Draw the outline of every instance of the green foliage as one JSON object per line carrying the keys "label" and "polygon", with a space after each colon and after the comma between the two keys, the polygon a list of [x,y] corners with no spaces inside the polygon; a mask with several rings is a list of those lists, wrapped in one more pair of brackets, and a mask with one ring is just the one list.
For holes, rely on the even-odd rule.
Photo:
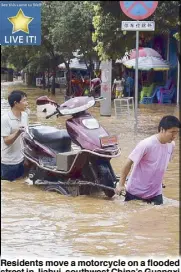
{"label": "green foliage", "polygon": [[32,46],[2,46],[1,49],[1,55],[2,57],[1,64],[6,66],[8,67],[11,65],[13,65],[17,71],[19,71],[23,69],[23,68],[27,66],[29,59],[34,53],[35,55],[35,48]]}
{"label": "green foliage", "polygon": [[85,61],[87,61],[92,57],[97,57],[93,49],[92,40],[91,33],[92,35],[92,27],[93,7],[92,3],[87,1],[72,1],[68,2],[60,1],[56,3],[57,17],[55,23],[52,35],[53,35],[53,41],[55,45],[56,50],[61,53],[65,61],[69,61],[73,57],[73,53],[78,49],[80,54],[83,54]]}
{"label": "green foliage", "polygon": [[173,35],[174,37],[177,41],[181,41],[181,34],[178,32]]}
{"label": "green foliage", "polygon": [[167,33],[171,30],[177,28],[179,19],[180,19],[179,15],[179,11],[181,6],[180,1],[159,1],[157,9],[151,17],[148,18],[151,20],[155,20],[156,30],[158,33]]}
{"label": "green foliage", "polygon": [[[128,33],[124,33],[121,29],[121,20],[125,20],[125,16],[121,13],[117,1],[110,2],[110,1],[104,1],[104,3],[101,2],[96,4],[94,7],[94,11],[93,24],[95,31],[93,34],[93,40],[96,44],[95,49],[97,52],[100,59],[102,60],[111,58],[114,59],[121,57],[124,53],[126,49],[130,49],[134,46],[134,42],[135,34]],[[108,5],[109,5],[110,9],[105,6],[105,2],[109,2]],[[119,13],[116,12],[119,8]]]}
{"label": "green foliage", "polygon": [[178,27],[178,32],[176,32],[173,36],[179,43],[181,40],[181,21],[180,21],[177,23]]}
{"label": "green foliage", "polygon": [[[119,1],[97,1],[94,7],[94,11],[93,24],[95,29],[95,33],[93,35],[93,40],[96,44],[95,49],[101,59],[111,58],[115,60],[117,58],[124,55],[125,51],[135,47],[135,32],[130,32],[132,31],[126,33],[121,30],[121,21],[132,20],[132,19],[127,17],[122,11],[120,7]],[[149,21],[154,20],[156,28],[154,32],[144,32],[144,36],[146,40],[151,39],[154,35],[161,34],[167,34],[169,31],[178,29],[179,15],[180,5],[180,1],[160,1],[157,8],[153,15],[148,18]],[[180,38],[179,31],[174,31],[176,32],[175,37],[179,40]]]}
{"label": "green foliage", "polygon": [[[1,65],[12,65],[18,70],[25,69],[30,72],[43,72],[48,69],[55,70],[58,64],[64,61],[69,70],[69,61],[73,56],[73,52],[78,50],[85,62],[92,64],[93,60],[113,59],[114,60],[123,56],[126,51],[135,47],[135,32],[126,32],[121,30],[121,21],[130,20],[121,10],[119,1],[46,1],[42,1],[42,42],[41,46],[1,46]],[[155,21],[156,28],[155,32],[144,32],[144,36],[147,40],[151,39],[154,34],[164,34],[171,30],[175,30],[174,37],[180,42],[180,24],[179,17],[180,1],[159,1],[159,4],[154,14],[147,19]]]}
{"label": "green foliage", "polygon": [[64,1],[44,1],[42,5],[42,23],[41,27],[42,31],[42,46],[34,46],[33,49],[29,46],[2,46],[2,60],[4,63],[9,62],[15,65],[18,69],[22,69],[26,67],[27,70],[40,71],[43,67],[47,68],[48,66],[51,68],[63,61],[69,61],[73,56],[73,52],[79,49],[84,56],[84,57],[87,62],[90,58],[97,57],[95,52],[93,49],[93,44],[91,35],[93,30],[92,26],[93,8],[93,3],[88,1],[72,1],[68,2]]}

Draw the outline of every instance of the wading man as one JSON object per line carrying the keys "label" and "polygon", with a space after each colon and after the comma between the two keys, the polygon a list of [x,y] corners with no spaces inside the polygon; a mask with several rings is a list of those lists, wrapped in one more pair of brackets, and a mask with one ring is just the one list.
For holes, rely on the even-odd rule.
{"label": "wading man", "polygon": [[8,112],[3,115],[1,119],[1,179],[5,179],[11,181],[12,181],[24,175],[24,157],[22,153],[22,146],[23,148],[22,142],[21,135],[25,130],[28,125],[28,115],[25,111],[28,105],[27,96],[24,92],[18,90],[16,91],[12,91],[8,97],[8,101],[11,108]]}
{"label": "wading man", "polygon": [[136,200],[141,200],[158,205],[163,204],[162,189],[162,183],[165,171],[166,171],[168,164],[172,157],[175,144],[174,140],[175,140],[179,132],[179,128],[181,127],[181,122],[174,116],[166,116],[161,119],[158,128],[158,134],[153,135],[145,139],[138,143],[138,144],[129,156],[122,170],[120,180],[115,190],[115,193],[118,194],[122,193],[125,189],[125,184],[127,176],[131,169],[133,164],[133,168],[131,174],[128,179],[126,186],[126,190],[125,201]]}

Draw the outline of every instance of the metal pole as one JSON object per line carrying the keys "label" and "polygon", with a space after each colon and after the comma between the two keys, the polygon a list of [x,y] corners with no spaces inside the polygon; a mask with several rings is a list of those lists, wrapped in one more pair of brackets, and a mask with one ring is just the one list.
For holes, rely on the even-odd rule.
{"label": "metal pole", "polygon": [[136,61],[135,65],[136,63],[135,70],[135,116],[136,132],[137,130],[137,126],[138,120],[137,116],[138,108],[138,64],[139,50],[138,52],[139,44],[139,32],[137,29],[136,34]]}
{"label": "metal pole", "polygon": [[179,103],[179,97],[180,83],[180,63],[178,60],[178,66],[177,79],[177,106]]}

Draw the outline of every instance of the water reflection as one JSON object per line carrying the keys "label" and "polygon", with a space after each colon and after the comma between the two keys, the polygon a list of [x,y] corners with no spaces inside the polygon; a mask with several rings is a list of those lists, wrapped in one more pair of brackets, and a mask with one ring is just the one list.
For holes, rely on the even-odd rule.
{"label": "water reflection", "polygon": [[[175,155],[173,160],[169,165],[164,181],[166,187],[164,190],[164,205],[160,206],[155,206],[136,201],[125,203],[122,197],[115,196],[112,200],[108,200],[103,196],[89,197],[85,196],[75,197],[70,197],[62,196],[52,192],[46,192],[21,180],[11,183],[6,181],[2,181],[2,221],[1,230],[2,238],[1,242],[3,254],[12,255],[16,257],[22,255],[33,255],[38,257],[67,256],[72,257],[91,256],[98,257],[102,256],[106,257],[125,256],[163,256],[170,255],[174,256],[179,254],[179,169],[178,165],[179,159],[179,146],[177,140]],[[178,116],[178,107],[171,105],[151,105],[140,107],[138,111],[138,134],[134,135],[134,122],[125,118],[115,119],[114,114],[114,109],[112,109],[112,115],[109,119],[99,115],[99,107],[94,107],[90,111],[110,132],[119,136],[119,141],[122,151],[121,157],[112,160],[113,167],[118,174],[125,160],[138,141],[156,132],[158,123],[161,117],[166,114],[173,114]],[[47,91],[39,90],[28,90],[24,87],[20,87],[27,91],[30,109],[30,123],[42,123],[59,127],[64,128],[67,117],[45,119],[46,114],[37,109],[35,103],[36,98],[42,95],[47,95]],[[8,84],[4,84],[2,88],[1,96],[2,113],[8,109],[7,98],[7,88]],[[56,97],[49,96],[60,103],[65,99],[58,91]]]}

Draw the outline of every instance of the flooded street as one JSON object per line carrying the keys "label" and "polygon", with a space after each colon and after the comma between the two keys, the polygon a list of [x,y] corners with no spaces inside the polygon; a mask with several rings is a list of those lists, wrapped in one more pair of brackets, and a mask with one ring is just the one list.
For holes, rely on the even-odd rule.
{"label": "flooded street", "polygon": [[[163,189],[164,201],[164,205],[159,206],[155,206],[138,201],[124,202],[122,197],[116,196],[110,200],[103,196],[85,196],[71,197],[63,196],[53,192],[46,192],[37,187],[33,186],[22,180],[14,182],[1,181],[1,195],[2,199],[1,220],[1,243],[2,255],[22,256],[47,257],[59,256],[66,257],[89,257],[140,256],[154,256],[158,257],[179,255],[179,141],[177,138],[175,152],[173,160],[169,165],[168,169],[164,178],[164,183],[167,187]],[[122,152],[121,156],[111,161],[115,172],[119,175],[124,162],[128,155],[139,141],[157,132],[158,123],[163,116],[169,114],[179,117],[179,108],[175,105],[155,105],[140,106],[138,110],[138,132],[135,136],[134,129],[134,124],[133,120],[128,120],[127,117],[116,119],[114,115],[114,110],[112,106],[112,117],[106,117],[100,116],[100,108],[97,106],[89,110],[111,134],[117,134],[119,138],[119,142]],[[47,90],[33,89],[27,90],[23,84],[20,88],[26,92],[28,97],[30,111],[30,123],[40,123],[53,125],[59,128],[64,128],[67,117],[45,119],[46,114],[41,112],[37,112],[35,101],[40,95],[47,95],[54,100],[59,102],[63,102],[63,95],[57,92],[56,97],[49,95]],[[2,83],[1,97],[2,115],[8,108],[7,100],[8,88],[8,83]],[[12,83],[9,90],[17,89]]]}

